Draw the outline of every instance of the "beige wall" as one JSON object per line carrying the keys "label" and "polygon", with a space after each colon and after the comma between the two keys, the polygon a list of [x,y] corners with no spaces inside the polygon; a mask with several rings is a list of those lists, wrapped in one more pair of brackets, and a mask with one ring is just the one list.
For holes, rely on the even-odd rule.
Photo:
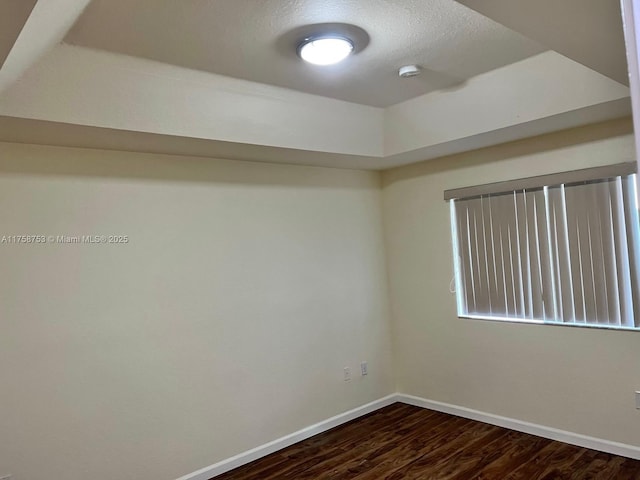
{"label": "beige wall", "polygon": [[[0,473],[12,472],[16,479],[173,479],[395,391],[391,350],[393,341],[397,388],[401,392],[611,440],[640,445],[640,414],[634,408],[633,390],[640,389],[640,333],[459,320],[449,288],[452,270],[448,207],[441,197],[444,189],[633,159],[631,121],[621,120],[485,149],[385,172],[381,189],[379,173],[0,143],[0,235],[129,235],[128,245],[0,245]],[[358,363],[369,361],[369,377],[358,377]],[[342,381],[343,366],[352,366],[354,380]],[[392,302],[390,327],[387,298]]]}
{"label": "beige wall", "polygon": [[[16,480],[63,480],[172,479],[396,391],[392,374],[381,213],[380,175],[376,173],[0,143],[0,235],[129,235],[127,245],[0,245],[0,474],[12,472]],[[369,377],[357,376],[361,360],[369,361]],[[342,369],[346,365],[353,367],[353,381],[344,383]]]}
{"label": "beige wall", "polygon": [[389,269],[395,363],[400,392],[610,440],[640,445],[640,413],[635,409],[634,391],[640,389],[640,333],[457,319],[454,295],[448,292],[453,272],[448,204],[443,201],[443,190],[451,188],[632,160],[634,155],[630,120],[621,120],[526,140],[449,157],[385,172],[383,176],[383,208]]}

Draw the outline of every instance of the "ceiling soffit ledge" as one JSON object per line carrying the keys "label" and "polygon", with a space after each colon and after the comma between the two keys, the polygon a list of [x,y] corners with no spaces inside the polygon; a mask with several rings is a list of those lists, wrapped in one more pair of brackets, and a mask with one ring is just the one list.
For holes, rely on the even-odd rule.
{"label": "ceiling soffit ledge", "polygon": [[[471,149],[630,114],[629,89],[623,84],[549,49],[516,61],[384,108],[346,101],[132,56],[61,43],[52,49],[0,94],[0,140],[117,149],[351,168],[382,169]],[[87,0],[55,0],[75,5],[72,15],[50,26],[48,40],[58,38]],[[44,43],[31,42],[27,40],[17,51],[31,43],[41,56]],[[26,25],[37,26],[40,16],[32,14]]]}

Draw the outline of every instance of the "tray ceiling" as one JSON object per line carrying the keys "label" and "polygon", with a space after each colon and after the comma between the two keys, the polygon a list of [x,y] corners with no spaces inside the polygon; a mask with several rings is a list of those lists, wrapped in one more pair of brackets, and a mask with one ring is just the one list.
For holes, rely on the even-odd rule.
{"label": "tray ceiling", "polygon": [[[516,62],[545,50],[540,44],[452,0],[296,0],[180,0],[93,0],[65,39],[66,43],[155,60],[162,62],[368,105],[384,107],[436,90],[456,85],[476,75]],[[331,67],[315,67],[304,63],[297,58],[295,51],[305,25],[327,23],[356,24],[368,33],[371,42],[364,50],[341,64]],[[398,79],[397,69],[406,64],[421,64],[425,70],[419,78]]]}

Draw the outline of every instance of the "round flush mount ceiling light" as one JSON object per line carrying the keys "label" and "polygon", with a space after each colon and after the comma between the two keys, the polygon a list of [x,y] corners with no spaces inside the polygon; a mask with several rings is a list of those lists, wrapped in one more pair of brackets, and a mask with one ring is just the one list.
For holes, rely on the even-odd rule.
{"label": "round flush mount ceiling light", "polygon": [[337,35],[324,35],[304,39],[298,47],[298,55],[305,61],[312,64],[323,66],[332,65],[340,62],[347,58],[354,50],[354,45],[352,41],[345,37]]}

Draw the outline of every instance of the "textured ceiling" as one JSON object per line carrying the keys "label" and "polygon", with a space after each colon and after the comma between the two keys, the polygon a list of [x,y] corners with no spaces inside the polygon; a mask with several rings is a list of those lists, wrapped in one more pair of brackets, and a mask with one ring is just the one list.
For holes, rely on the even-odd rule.
{"label": "textured ceiling", "polygon": [[[385,107],[436,90],[457,85],[469,78],[544,51],[539,44],[452,0],[235,0],[93,0],[64,40],[68,43],[156,60],[162,62],[369,105]],[[368,46],[343,63],[332,67],[315,67],[303,63],[295,56],[295,47],[307,24],[340,23],[353,24],[365,30],[370,37]],[[425,68],[422,76],[410,79],[400,79],[397,75],[398,66],[417,62]]]}

